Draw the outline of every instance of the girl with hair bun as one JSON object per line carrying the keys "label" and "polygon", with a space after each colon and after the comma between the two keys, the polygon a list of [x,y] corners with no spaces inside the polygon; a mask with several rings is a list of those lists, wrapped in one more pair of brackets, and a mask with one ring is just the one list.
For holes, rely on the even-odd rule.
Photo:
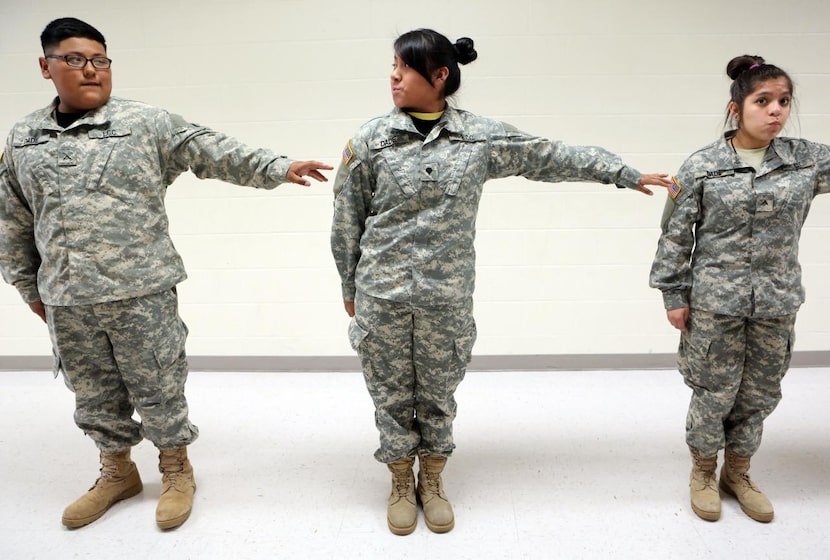
{"label": "girl with hair bun", "polygon": [[686,440],[691,452],[690,498],[693,511],[704,520],[715,521],[721,516],[721,503],[716,474],[718,450],[725,449],[719,485],[726,494],[736,497],[743,511],[755,521],[770,522],[775,514],[771,503],[749,477],[750,459],[760,447],[763,423],[781,399],[781,381],[789,366],[793,344],[796,313],[805,298],[798,255],[800,233],[814,197],[830,191],[830,146],[799,139],[779,136],[789,117],[795,88],[787,72],[757,56],[742,55],[729,61],[726,71],[732,81],[723,138],[695,152],[683,163],[669,191],[659,242],[650,277],[650,285],[661,290],[669,322],[681,332],[677,365],[692,393],[686,424]]}
{"label": "girl with hair bun", "polygon": [[[397,535],[409,534],[416,528],[418,500],[430,531],[449,532],[456,522],[440,476],[453,447],[452,424],[456,413],[455,390],[465,374],[476,335],[473,309],[475,220],[484,183],[490,179],[517,175],[540,181],[586,181],[610,183],[652,194],[645,185],[669,186],[666,175],[642,173],[624,164],[619,157],[599,147],[577,147],[523,133],[512,126],[451,107],[446,101],[460,86],[460,66],[478,58],[472,39],[463,38],[454,43],[433,30],[419,29],[402,34],[394,43],[394,63],[390,78],[394,110],[363,125],[346,144],[336,181],[331,247],[341,279],[345,310],[351,318],[348,338],[361,359],[366,384],[374,403],[380,446],[374,456],[392,471],[392,488],[387,511],[388,528]],[[412,467],[419,457],[417,491]]]}

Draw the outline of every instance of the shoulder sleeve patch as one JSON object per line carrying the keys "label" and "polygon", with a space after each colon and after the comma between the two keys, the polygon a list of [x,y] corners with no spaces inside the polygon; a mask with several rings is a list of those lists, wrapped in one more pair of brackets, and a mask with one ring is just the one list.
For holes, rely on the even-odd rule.
{"label": "shoulder sleeve patch", "polygon": [[667,190],[669,196],[673,201],[678,197],[682,190],[682,187],[676,177],[672,176],[671,180],[672,180],[671,184]]}
{"label": "shoulder sleeve patch", "polygon": [[354,151],[353,153],[350,143],[350,139],[346,145],[343,151],[342,156],[344,165],[348,165],[351,160],[352,160],[354,156]]}

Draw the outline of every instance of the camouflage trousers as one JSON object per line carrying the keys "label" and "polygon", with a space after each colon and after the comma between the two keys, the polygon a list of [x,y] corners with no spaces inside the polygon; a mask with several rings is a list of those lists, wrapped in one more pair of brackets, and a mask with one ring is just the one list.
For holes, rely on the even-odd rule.
{"label": "camouflage trousers", "polygon": [[[67,386],[75,393],[75,422],[104,453],[118,453],[136,444],[146,437],[162,450],[189,445],[198,435],[198,430],[189,420],[184,388],[188,373],[185,351],[187,328],[179,316],[177,296],[172,289],[154,295],[98,304],[61,307],[47,305],[47,320],[56,358],[55,373],[62,369]],[[140,417],[140,422],[132,418],[135,411]]]}
{"label": "camouflage trousers", "polygon": [[419,453],[449,456],[454,448],[452,426],[457,410],[454,392],[464,377],[476,336],[472,298],[442,306],[418,306],[375,298],[358,292],[355,301],[356,314],[349,327],[350,343],[359,355],[367,388],[375,405],[375,423],[379,432],[380,446],[374,456],[379,462],[389,463]]}
{"label": "camouflage trousers", "polygon": [[692,308],[688,323],[689,331],[681,334],[678,358],[678,366],[685,382],[693,391],[686,422],[686,443],[705,457],[712,456],[725,447],[741,456],[753,456],[760,446],[764,421],[781,401],[781,382],[789,366],[794,338],[795,314],[772,318],[747,318],[726,316]]}

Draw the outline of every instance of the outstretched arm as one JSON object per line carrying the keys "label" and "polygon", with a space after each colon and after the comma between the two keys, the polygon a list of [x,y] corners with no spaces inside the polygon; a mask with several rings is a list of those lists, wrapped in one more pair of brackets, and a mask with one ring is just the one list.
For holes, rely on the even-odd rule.
{"label": "outstretched arm", "polygon": [[489,179],[518,175],[534,181],[556,182],[565,181],[612,183],[618,187],[637,190],[647,195],[654,194],[645,185],[668,187],[671,183],[668,175],[659,173],[642,174],[637,170],[625,164],[619,156],[599,146],[577,146],[524,133],[505,123],[497,123],[503,128],[493,133],[490,138],[490,164],[488,170]]}

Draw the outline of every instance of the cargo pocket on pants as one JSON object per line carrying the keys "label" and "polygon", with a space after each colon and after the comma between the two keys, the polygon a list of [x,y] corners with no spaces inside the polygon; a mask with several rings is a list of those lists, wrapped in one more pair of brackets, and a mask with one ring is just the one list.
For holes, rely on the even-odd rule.
{"label": "cargo pocket on pants", "polygon": [[353,350],[359,353],[359,349],[362,343],[369,334],[369,330],[358,323],[357,319],[353,317],[350,322],[348,329],[348,334],[349,342]]}
{"label": "cargo pocket on pants", "polygon": [[470,330],[467,334],[458,337],[455,341],[455,351],[456,357],[464,368],[471,360],[473,347],[477,338],[477,329],[474,321]]}

